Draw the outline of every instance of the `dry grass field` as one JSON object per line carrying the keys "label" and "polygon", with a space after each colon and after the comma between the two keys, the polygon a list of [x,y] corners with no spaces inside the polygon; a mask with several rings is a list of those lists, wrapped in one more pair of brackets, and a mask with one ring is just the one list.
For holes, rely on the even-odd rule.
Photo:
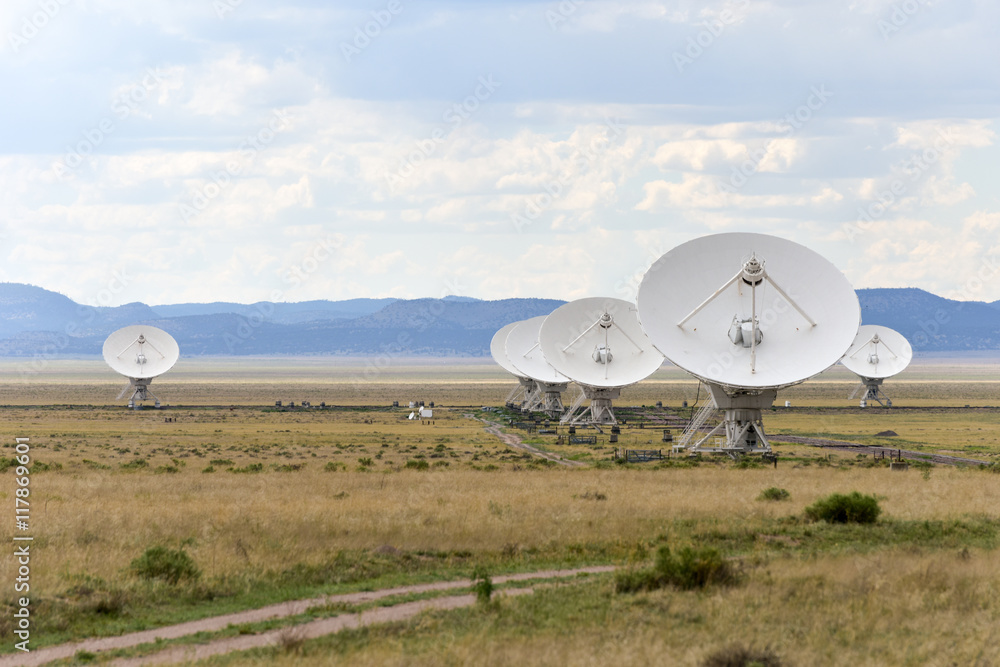
{"label": "dry grass field", "polygon": [[[476,566],[498,573],[587,564],[644,565],[659,545],[716,548],[745,573],[741,585],[701,591],[662,590],[632,595],[616,594],[611,577],[594,576],[484,608],[428,614],[409,622],[229,658],[237,662],[379,664],[605,664],[609,654],[620,664],[702,664],[713,651],[769,646],[784,664],[995,664],[1000,623],[1000,476],[987,470],[940,466],[896,473],[862,455],[780,444],[777,468],[715,460],[616,465],[605,434],[593,445],[556,445],[554,437],[509,429],[537,447],[588,465],[571,469],[534,458],[485,432],[483,418],[504,421],[475,407],[500,404],[513,383],[483,363],[394,363],[364,377],[365,365],[297,360],[185,360],[152,385],[169,409],[130,411],[115,402],[120,380],[90,360],[46,363],[37,373],[19,376],[10,361],[0,364],[0,424],[5,437],[0,456],[12,457],[14,437],[31,438],[31,579],[36,646],[97,634],[107,635],[327,592],[469,576]],[[928,362],[886,388],[900,410],[859,410],[844,398],[852,385],[840,370],[790,391],[764,419],[768,432],[822,437],[922,451],[950,452],[988,462],[1000,461],[1000,409],[992,362]],[[829,494],[853,491],[877,496],[883,514],[873,526],[840,526],[805,520],[804,508]],[[699,387],[666,368],[654,380],[624,391],[621,405],[665,404],[664,415],[687,418]],[[156,545],[185,552],[197,566],[199,576],[173,584],[139,578],[131,563]],[[16,564],[9,552],[3,557],[0,632],[10,637]],[[619,447],[663,449],[661,428],[636,428],[635,420],[623,428]],[[0,471],[0,503],[10,511],[0,537],[13,537],[15,469]],[[391,409],[391,401],[436,401],[433,422],[406,419],[409,408]],[[337,408],[275,410],[274,400],[324,402]],[[770,486],[787,490],[790,499],[771,503],[758,498]]]}

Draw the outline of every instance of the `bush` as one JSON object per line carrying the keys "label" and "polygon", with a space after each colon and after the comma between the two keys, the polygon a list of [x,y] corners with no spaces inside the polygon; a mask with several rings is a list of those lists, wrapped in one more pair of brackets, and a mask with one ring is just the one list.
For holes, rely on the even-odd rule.
{"label": "bush", "polygon": [[472,590],[476,595],[478,603],[485,605],[490,603],[494,587],[490,576],[484,567],[478,565],[473,572],[472,579],[473,583]]}
{"label": "bush", "polygon": [[758,500],[779,501],[788,500],[790,497],[790,493],[784,489],[776,487],[771,487],[766,489],[758,496]]}
{"label": "bush", "polygon": [[408,460],[405,465],[406,468],[420,470],[429,470],[430,464],[425,460]]}
{"label": "bush", "polygon": [[805,509],[806,517],[813,521],[823,520],[832,523],[857,523],[866,524],[875,523],[881,512],[877,498],[873,495],[863,495],[855,491],[847,495],[839,494],[833,494],[816,502]]}
{"label": "bush", "polygon": [[652,569],[627,571],[616,576],[616,591],[626,593],[658,589],[668,585],[687,590],[706,587],[710,584],[729,585],[736,583],[739,577],[731,565],[723,559],[716,549],[708,548],[695,549],[690,547],[682,548],[676,558],[667,546],[661,546],[657,553],[655,563]]}
{"label": "bush", "polygon": [[192,558],[182,549],[173,550],[160,546],[148,548],[143,555],[133,560],[130,565],[130,569],[139,577],[147,580],[160,579],[172,584],[177,584],[182,579],[194,580],[200,577],[200,572]]}
{"label": "bush", "polygon": [[780,667],[781,662],[777,655],[768,648],[761,650],[754,649],[738,644],[733,644],[712,653],[701,663],[702,667]]}

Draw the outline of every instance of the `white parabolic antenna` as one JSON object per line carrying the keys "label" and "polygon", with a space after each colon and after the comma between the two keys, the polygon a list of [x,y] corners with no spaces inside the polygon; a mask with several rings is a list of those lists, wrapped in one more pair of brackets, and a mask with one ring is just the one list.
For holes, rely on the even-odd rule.
{"label": "white parabolic antenna", "polygon": [[519,374],[531,378],[535,384],[535,391],[526,402],[525,408],[529,410],[541,409],[553,416],[559,416],[564,412],[560,393],[566,389],[570,379],[561,373],[548,362],[539,345],[539,331],[546,316],[537,316],[517,323],[508,333],[505,345],[505,350],[507,358]]}
{"label": "white parabolic antenna", "polygon": [[641,325],[657,348],[672,362],[709,385],[716,407],[726,410],[726,420],[699,442],[696,449],[725,424],[726,444],[713,451],[770,451],[760,420],[760,409],[772,405],[777,389],[800,383],[836,363],[852,343],[860,325],[860,307],[855,292],[843,273],[819,254],[794,242],[768,235],[749,233],[728,233],[700,237],[672,249],[653,264],[642,279],[636,298]]}
{"label": "white parabolic antenna", "polygon": [[[560,372],[580,385],[584,393],[564,418],[564,422],[616,423],[610,402],[619,396],[621,388],[637,383],[659,369],[664,360],[640,326],[634,305],[621,299],[594,297],[576,300],[559,307],[544,320],[539,335],[539,343],[546,360]],[[585,397],[591,400],[590,419],[581,420],[576,412]]]}
{"label": "white parabolic antenna", "polygon": [[505,348],[507,337],[513,328],[517,326],[520,322],[513,322],[499,329],[493,337],[491,341],[490,348],[491,354],[495,362],[505,370],[513,375],[521,377],[526,377],[523,373],[519,372],[511,363],[506,354]]}
{"label": "white parabolic antenna", "polygon": [[495,362],[502,368],[518,378],[519,383],[507,396],[505,403],[509,408],[521,408],[535,389],[535,384],[533,380],[516,369],[508,358],[505,349],[507,337],[512,329],[521,322],[513,322],[499,329],[491,340],[490,351]]}
{"label": "white parabolic antenna", "polygon": [[135,400],[144,400],[155,399],[157,408],[161,402],[147,389],[151,380],[169,370],[179,358],[179,347],[171,335],[161,329],[148,325],[132,325],[113,332],[106,340],[103,347],[103,357],[112,369],[128,378],[134,391],[128,405],[133,408]]}
{"label": "white parabolic antenna", "polygon": [[903,371],[909,364],[913,356],[911,344],[903,335],[887,327],[876,325],[862,325],[859,330],[851,347],[840,360],[843,365],[861,378],[861,384],[851,397],[855,396],[861,388],[867,389],[860,402],[861,407],[866,407],[870,401],[875,401],[886,407],[891,407],[892,402],[881,390],[882,381]]}

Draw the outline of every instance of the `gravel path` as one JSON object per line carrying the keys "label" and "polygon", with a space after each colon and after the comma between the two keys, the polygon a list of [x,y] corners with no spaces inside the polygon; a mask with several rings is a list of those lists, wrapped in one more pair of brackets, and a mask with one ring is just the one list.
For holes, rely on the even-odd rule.
{"label": "gravel path", "polygon": [[[174,639],[202,632],[220,631],[231,625],[238,625],[301,614],[314,607],[336,604],[361,604],[391,596],[448,590],[471,586],[470,580],[458,580],[320,597],[282,603],[265,607],[112,637],[96,638],[34,650],[29,653],[8,654],[0,657],[0,667],[41,665],[53,660],[71,657],[79,651],[97,652],[131,647],[161,639]],[[405,619],[425,609],[448,609],[466,606],[474,601],[474,595],[462,595],[414,602],[322,619],[300,625],[305,638],[317,637],[347,628]],[[212,650],[204,655],[198,652],[196,658],[237,650],[280,643],[288,634],[301,631],[282,628],[257,635],[245,635],[221,639],[196,646],[173,647],[142,660],[162,660],[172,662],[193,659],[185,652]],[[580,574],[593,574],[614,571],[614,566],[595,566],[568,570],[550,570],[492,577],[494,584],[539,579],[570,577]],[[121,664],[162,664],[151,662],[121,662]],[[526,588],[517,594],[531,593],[534,589]],[[242,641],[251,642],[243,647]]]}

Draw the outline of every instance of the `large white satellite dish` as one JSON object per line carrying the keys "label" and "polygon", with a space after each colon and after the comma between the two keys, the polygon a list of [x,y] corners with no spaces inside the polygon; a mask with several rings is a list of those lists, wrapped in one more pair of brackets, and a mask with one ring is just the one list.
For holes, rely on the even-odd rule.
{"label": "large white satellite dish", "polygon": [[505,348],[507,337],[512,329],[521,322],[513,322],[501,328],[492,338],[490,348],[492,357],[499,366],[516,377],[519,382],[518,386],[511,390],[505,401],[507,407],[520,409],[531,395],[535,388],[535,382],[528,376],[523,374],[515,368],[506,355]]}
{"label": "large white satellite dish", "polygon": [[[538,336],[541,351],[552,366],[581,386],[583,392],[577,402],[563,418],[563,423],[615,423],[611,400],[619,397],[622,388],[637,383],[657,370],[664,363],[663,355],[656,350],[640,325],[634,305],[620,299],[595,297],[575,300],[558,308],[545,318]],[[586,397],[591,400],[588,419],[577,412]]]}
{"label": "large white satellite dish", "polygon": [[[855,292],[843,274],[826,259],[804,246],[773,236],[749,233],[725,233],[698,238],[672,249],[651,266],[640,283],[636,300],[641,324],[655,346],[672,362],[708,384],[715,407],[726,411],[723,421],[693,446],[694,451],[767,452],[771,451],[762,427],[761,409],[771,406],[778,389],[800,383],[836,363],[855,339],[860,323],[860,307]],[[689,442],[709,412],[693,421],[681,444]],[[715,447],[703,446],[725,426],[725,442]]]}
{"label": "large white satellite dish", "polygon": [[892,407],[892,401],[881,390],[881,385],[884,379],[896,375],[905,369],[913,358],[912,347],[907,339],[901,334],[887,327],[876,325],[862,325],[859,330],[852,345],[840,360],[843,365],[861,378],[861,383],[851,396],[853,399],[861,388],[865,388],[865,394],[860,401],[860,406],[865,407],[872,401],[877,402],[884,407]]}
{"label": "large white satellite dish", "polygon": [[553,367],[546,359],[539,345],[539,331],[546,317],[541,316],[518,322],[508,333],[505,345],[506,357],[519,373],[531,378],[535,383],[535,390],[530,396],[524,409],[531,410],[541,409],[554,417],[561,416],[564,408],[562,403],[561,394],[567,387],[570,379]]}
{"label": "large white satellite dish", "polygon": [[129,400],[128,407],[135,407],[135,400],[155,399],[155,406],[160,407],[160,400],[148,390],[152,379],[166,372],[175,364],[179,357],[179,347],[173,337],[161,329],[148,325],[134,325],[125,327],[114,332],[106,339],[103,348],[103,357],[111,368],[129,379],[129,388],[133,388],[133,393]]}

